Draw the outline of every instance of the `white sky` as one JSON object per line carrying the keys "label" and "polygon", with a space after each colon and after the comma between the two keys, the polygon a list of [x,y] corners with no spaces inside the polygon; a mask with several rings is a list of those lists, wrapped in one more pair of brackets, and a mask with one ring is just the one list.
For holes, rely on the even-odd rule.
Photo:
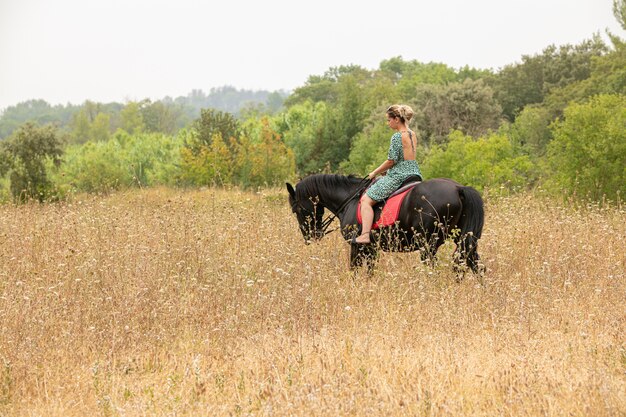
{"label": "white sky", "polygon": [[407,0],[398,2],[362,0],[357,1],[321,0],[302,2],[295,0],[64,0],[0,0],[0,109],[33,98],[41,98],[53,104],[71,102],[78,105],[87,99],[106,102],[186,95],[193,89],[205,90],[225,85],[249,89],[291,89],[304,84],[309,75],[321,74],[331,66],[357,64],[369,69],[377,68],[381,60],[400,55],[406,60],[443,62],[455,68],[465,66],[497,69],[520,60],[522,55],[539,53],[550,44],[576,44],[599,31],[606,41],[605,28],[624,38],[625,34],[612,15],[612,0]]}

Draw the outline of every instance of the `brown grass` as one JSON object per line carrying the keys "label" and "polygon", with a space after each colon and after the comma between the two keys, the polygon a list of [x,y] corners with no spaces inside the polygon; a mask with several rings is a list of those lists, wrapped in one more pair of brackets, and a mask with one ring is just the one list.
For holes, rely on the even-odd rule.
{"label": "brown grass", "polygon": [[0,415],[441,415],[512,416],[535,415],[613,416],[626,414],[626,276],[626,216],[623,209],[591,207],[575,210],[538,197],[520,196],[488,201],[485,231],[479,249],[488,270],[483,284],[471,274],[457,284],[452,273],[449,244],[442,246],[439,263],[433,268],[421,265],[416,254],[384,254],[372,278],[347,271],[349,246],[335,232],[318,244],[305,246],[281,190],[251,193],[211,190],[188,192],[159,189],[43,206],[0,206]]}

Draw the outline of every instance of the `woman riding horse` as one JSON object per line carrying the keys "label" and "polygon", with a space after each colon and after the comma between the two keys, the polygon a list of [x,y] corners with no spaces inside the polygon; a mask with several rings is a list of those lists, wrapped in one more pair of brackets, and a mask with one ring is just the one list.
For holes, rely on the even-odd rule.
{"label": "woman riding horse", "polygon": [[[320,239],[329,232],[326,230],[335,217],[340,220],[340,229],[344,238],[352,243],[351,247],[350,266],[353,268],[367,263],[371,270],[378,250],[391,251],[420,251],[422,260],[432,259],[447,238],[451,237],[457,246],[453,257],[458,265],[468,266],[474,273],[482,273],[483,267],[479,262],[477,243],[481,235],[484,222],[484,211],[482,198],[474,188],[462,185],[450,179],[438,178],[420,182],[408,191],[401,203],[396,220],[392,225],[381,227],[375,232],[371,232],[374,215],[373,207],[377,202],[386,198],[409,177],[421,176],[415,157],[416,137],[407,127],[413,111],[407,106],[391,106],[387,112],[389,126],[397,131],[392,137],[388,160],[368,175],[370,179],[387,170],[387,175],[373,184],[363,197],[361,206],[362,228],[359,224],[357,213],[359,198],[363,190],[363,180],[350,176],[316,174],[305,178],[294,187],[287,183],[291,208],[296,217],[306,243]],[[324,219],[325,208],[334,213],[329,218]]]}
{"label": "woman riding horse", "polygon": [[414,177],[422,178],[420,170],[416,160],[417,136],[408,127],[414,112],[408,105],[392,105],[387,110],[386,114],[388,126],[397,132],[391,138],[387,160],[368,175],[368,179],[373,179],[378,175],[386,172],[386,175],[374,183],[367,191],[361,200],[362,234],[353,239],[352,243],[361,244],[370,244],[370,236],[374,215],[373,206],[387,198],[409,178]]}

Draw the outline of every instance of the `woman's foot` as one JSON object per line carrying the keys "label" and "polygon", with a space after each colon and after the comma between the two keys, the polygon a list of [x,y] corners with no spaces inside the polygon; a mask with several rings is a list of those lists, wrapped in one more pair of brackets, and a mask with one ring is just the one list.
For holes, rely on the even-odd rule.
{"label": "woman's foot", "polygon": [[358,244],[370,244],[371,242],[369,233],[364,233],[355,238],[352,239],[352,242]]}

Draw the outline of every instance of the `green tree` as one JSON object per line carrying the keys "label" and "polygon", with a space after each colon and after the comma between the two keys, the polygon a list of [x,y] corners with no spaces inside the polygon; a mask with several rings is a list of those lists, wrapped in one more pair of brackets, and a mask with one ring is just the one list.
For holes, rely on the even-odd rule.
{"label": "green tree", "polygon": [[341,162],[348,159],[352,144],[356,136],[363,130],[365,118],[367,114],[364,100],[365,96],[363,87],[355,76],[349,74],[341,77],[338,86],[339,95],[337,104],[331,107],[325,114],[323,128],[320,132],[317,155],[320,163],[334,171],[338,168]]}
{"label": "green tree", "polygon": [[[372,73],[358,66],[331,67],[322,77],[311,77],[305,86],[296,90],[286,103],[288,108],[284,121],[279,128],[279,132],[297,156],[297,169],[302,175],[316,172],[337,170],[342,162],[348,159],[353,141],[363,129],[365,119],[371,112],[371,108],[380,101],[382,84],[372,82]],[[377,90],[369,95],[370,85],[376,86]],[[299,123],[301,118],[307,119],[307,123]]]}
{"label": "green tree", "polygon": [[105,113],[98,113],[95,117],[90,127],[90,136],[93,140],[98,141],[107,141],[110,136],[110,116]]}
{"label": "green tree", "polygon": [[572,193],[598,200],[605,196],[611,199],[617,199],[619,195],[626,195],[626,112],[626,95],[600,95],[583,104],[572,104],[565,109],[564,120],[556,122],[552,127],[554,138],[548,148],[549,161],[554,173],[551,183]]}
{"label": "green tree", "polygon": [[626,0],[613,0],[613,12],[616,19],[623,29],[626,30]]}
{"label": "green tree", "polygon": [[194,121],[193,128],[197,134],[193,137],[196,140],[185,145],[194,153],[200,152],[203,147],[209,147],[216,136],[221,137],[224,143],[229,144],[232,138],[237,138],[239,134],[239,123],[235,117],[230,113],[225,112],[214,109],[203,109],[199,118]]}
{"label": "green tree", "polygon": [[70,136],[73,143],[84,143],[91,139],[91,124],[87,113],[83,108],[73,115],[71,126],[71,131]]}
{"label": "green tree", "polygon": [[223,185],[231,183],[233,167],[232,157],[229,149],[223,140],[220,133],[215,133],[210,145],[200,144],[195,153],[188,147],[181,148],[181,175],[184,182],[193,185]]}
{"label": "green tree", "polygon": [[217,133],[212,140],[207,157],[208,161],[208,178],[214,183],[222,185],[231,184],[233,167],[231,151],[222,138],[220,133]]}
{"label": "green tree", "polygon": [[423,171],[425,178],[446,177],[481,190],[487,188],[494,190],[504,189],[511,190],[522,188],[534,183],[537,177],[534,166],[527,155],[523,155],[513,146],[505,135],[494,133],[475,139],[455,130],[450,136],[450,141],[446,145],[433,147],[423,165]]}
{"label": "green tree", "polygon": [[319,102],[314,105],[312,101],[308,101],[303,103],[291,106],[283,116],[280,125],[278,133],[282,135],[286,144],[293,150],[296,156],[296,165],[298,172],[302,175],[318,172],[324,168],[324,163],[321,157],[323,139],[326,133],[326,125],[325,121],[328,119],[329,107],[325,102]]}
{"label": "green tree", "polygon": [[590,39],[584,41],[578,45],[549,46],[543,50],[542,54],[537,54],[532,56],[524,55],[521,63],[508,65],[493,77],[488,77],[489,83],[494,90],[496,98],[503,108],[503,113],[512,122],[521,109],[527,105],[541,103],[546,95],[558,88],[562,88],[575,82],[583,80],[590,76],[593,59],[602,55],[607,52],[607,47],[599,36],[595,35]]}
{"label": "green tree", "polygon": [[527,154],[536,159],[544,156],[546,152],[546,147],[552,138],[552,134],[549,127],[552,121],[551,116],[549,111],[543,107],[537,106],[538,107],[528,106],[521,111],[513,124],[505,126],[502,130],[508,135],[514,145],[519,147]]}
{"label": "green tree", "polygon": [[297,104],[302,104],[309,100],[314,103],[321,102],[325,102],[329,104],[337,103],[340,93],[338,84],[342,78],[349,76],[360,81],[364,80],[370,76],[370,72],[357,65],[350,65],[346,66],[332,67],[321,76],[316,75],[309,77],[304,86],[296,88],[292,94],[285,100],[285,104],[288,108]]}
{"label": "green tree", "polygon": [[0,166],[2,176],[9,174],[11,193],[16,201],[21,202],[32,199],[42,202],[53,195],[53,185],[49,179],[46,169],[47,162],[51,161],[56,165],[60,164],[62,153],[61,145],[55,127],[49,125],[40,127],[33,123],[27,122],[11,135],[8,139],[1,143],[0,150],[3,160]]}
{"label": "green tree", "polygon": [[601,56],[594,57],[591,61],[591,70],[588,78],[551,90],[544,100],[542,106],[549,110],[551,117],[556,118],[561,116],[564,110],[571,102],[584,103],[588,98],[600,94],[626,94],[626,43],[617,37],[611,35],[612,49],[607,53]]}
{"label": "green tree", "polygon": [[152,102],[148,98],[140,103],[140,111],[146,132],[157,132],[169,134],[173,134],[176,130],[178,120],[182,113],[172,105],[168,105],[160,101]]}
{"label": "green tree", "polygon": [[260,140],[252,145],[252,152],[248,153],[251,164],[250,176],[248,180],[251,185],[278,185],[295,175],[295,158],[292,150],[287,147],[281,139],[277,132],[271,128],[268,117],[265,117],[260,120],[261,125]]}
{"label": "green tree", "polygon": [[273,92],[268,95],[268,97],[266,102],[266,106],[270,114],[276,113],[282,108],[284,103],[284,99],[283,95],[278,92]]}
{"label": "green tree", "polygon": [[71,191],[92,192],[108,192],[118,188],[155,185],[159,184],[176,185],[179,179],[180,153],[182,137],[174,137],[157,133],[146,133],[131,135],[120,129],[107,141],[90,141],[81,145],[72,145],[66,148],[63,162],[54,179],[61,189],[65,192]]}
{"label": "green tree", "polygon": [[103,142],[95,142],[91,141],[81,144],[69,146],[66,151],[60,174],[56,179],[58,186],[66,193],[71,191],[88,192],[109,192],[116,189],[133,185],[133,173],[129,166],[125,164],[123,156],[124,152],[123,147],[117,137],[124,132],[116,134],[116,138]]}
{"label": "green tree", "polygon": [[[352,145],[348,160],[345,161],[340,165],[343,172],[361,176],[370,172],[381,164],[387,157],[391,138],[393,131],[389,128],[385,122],[385,108],[380,108],[379,110],[372,113],[366,122],[366,126],[363,132],[359,133],[355,139]],[[416,155],[418,162],[423,158],[423,148],[418,140],[418,155]]]}
{"label": "green tree", "polygon": [[139,103],[131,101],[126,104],[120,113],[121,125],[120,127],[129,134],[140,133],[144,131],[145,127]]}
{"label": "green tree", "polygon": [[417,125],[422,133],[425,140],[430,143],[444,143],[450,131],[459,130],[471,136],[480,136],[491,129],[495,129],[499,125],[501,114],[501,108],[494,98],[492,89],[484,84],[482,80],[465,79],[462,83],[452,83],[446,86],[428,85],[421,86],[416,93],[415,104],[416,113],[415,117]]}
{"label": "green tree", "polygon": [[59,127],[63,127],[70,123],[73,115],[79,107],[68,104],[67,106],[59,105],[52,106],[44,100],[28,100],[8,107],[0,113],[0,139],[7,137],[26,122],[30,121],[39,125],[52,124]]}

